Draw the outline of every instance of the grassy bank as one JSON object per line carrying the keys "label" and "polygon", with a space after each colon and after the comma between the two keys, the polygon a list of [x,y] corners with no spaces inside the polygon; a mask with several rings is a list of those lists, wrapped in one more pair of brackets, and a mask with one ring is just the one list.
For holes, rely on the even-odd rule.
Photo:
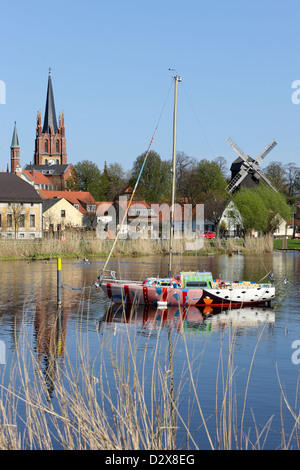
{"label": "grassy bank", "polygon": [[[99,239],[92,233],[88,233],[83,236],[71,235],[66,237],[66,241],[61,241],[57,239],[27,240],[13,240],[0,239],[0,259],[44,259],[62,257],[62,258],[103,257],[107,256],[113,244],[113,240],[103,240]],[[226,253],[230,255],[237,252],[247,253],[264,252],[273,252],[273,241],[272,237],[264,237],[256,238],[246,237],[243,241],[242,239],[214,240],[200,240],[200,244],[196,244],[184,239],[174,240],[174,253],[190,255],[212,253],[219,254]],[[113,256],[133,256],[160,255],[167,254],[169,249],[169,244],[168,240],[157,241],[155,240],[130,240],[119,240],[115,247]]]}
{"label": "grassy bank", "polygon": [[[286,249],[291,250],[300,250],[300,239],[287,239],[286,242]],[[285,249],[282,239],[275,239],[274,242],[274,249],[279,250]]]}

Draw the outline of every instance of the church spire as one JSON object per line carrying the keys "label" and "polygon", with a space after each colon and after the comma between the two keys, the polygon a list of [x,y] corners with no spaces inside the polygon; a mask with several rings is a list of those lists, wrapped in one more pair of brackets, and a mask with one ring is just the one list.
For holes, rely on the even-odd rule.
{"label": "church spire", "polygon": [[15,148],[19,148],[19,142],[18,135],[17,131],[16,122],[14,124],[14,128],[12,140],[11,145],[11,149]]}
{"label": "church spire", "polygon": [[16,123],[15,121],[13,135],[11,145],[11,171],[12,173],[16,173],[17,168],[20,164],[20,149],[18,136],[17,131]]}
{"label": "church spire", "polygon": [[51,74],[51,68],[49,68],[49,72],[48,85],[46,103],[44,121],[43,128],[42,132],[50,134],[51,129],[51,125],[53,127],[53,131],[55,135],[58,131],[57,122],[55,108],[54,97],[52,85]]}

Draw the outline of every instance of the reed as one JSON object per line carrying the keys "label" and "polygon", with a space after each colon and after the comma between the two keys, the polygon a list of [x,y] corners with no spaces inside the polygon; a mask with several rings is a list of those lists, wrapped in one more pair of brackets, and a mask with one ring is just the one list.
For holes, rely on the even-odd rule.
{"label": "reed", "polygon": [[254,237],[246,236],[245,238],[244,245],[245,249],[248,253],[261,252],[269,253],[273,251],[273,239],[272,235],[264,235],[266,236]]}
{"label": "reed", "polygon": [[[0,449],[50,449],[147,450],[176,450],[181,441],[181,448],[188,449],[261,449],[265,447],[272,420],[272,416],[263,427],[258,427],[253,416],[254,438],[250,438],[250,429],[245,429],[245,414],[247,407],[247,397],[256,351],[263,334],[262,329],[252,355],[243,391],[236,388],[236,377],[240,372],[235,364],[235,351],[236,329],[231,325],[227,335],[223,337],[216,367],[215,426],[212,415],[208,416],[201,402],[201,358],[205,361],[205,348],[201,351],[189,351],[184,330],[180,330],[180,334],[174,335],[169,327],[167,334],[162,324],[155,317],[147,330],[138,328],[133,315],[122,324],[122,332],[116,336],[111,333],[111,324],[99,322],[98,328],[99,346],[91,352],[87,331],[82,330],[79,316],[76,337],[76,358],[66,350],[63,358],[57,353],[62,344],[58,344],[59,316],[53,321],[48,347],[48,365],[46,371],[35,350],[31,319],[25,317],[21,335],[16,336],[16,349],[8,370],[2,371],[9,376],[8,386],[1,385],[0,404]],[[174,377],[175,360],[177,348],[186,356],[182,371]],[[293,410],[282,391],[283,400],[295,419],[293,434],[298,432],[299,412]],[[196,417],[203,432],[200,441],[191,427],[191,417]],[[186,416],[182,413],[183,391],[189,389]],[[291,446],[292,438],[283,433],[283,449]],[[185,437],[184,444],[178,437],[179,430]],[[242,405],[238,406],[238,401],[242,396]],[[102,334],[101,324],[106,329]],[[125,311],[121,305],[121,311],[125,316]]]}
{"label": "reed", "polygon": [[[113,240],[102,240],[96,237],[94,233],[87,232],[84,236],[72,233],[66,237],[65,241],[55,238],[45,238],[41,240],[14,240],[0,239],[0,259],[31,259],[55,257],[67,257],[78,258],[86,256],[95,257],[102,257],[107,256],[111,249]],[[231,238],[224,240],[217,239],[213,240],[201,240],[201,246],[199,247],[195,244],[194,248],[188,239],[174,239],[173,253],[192,255],[210,253],[221,253],[233,254],[238,252],[242,253],[267,252],[273,252],[273,240],[271,236],[263,236],[258,238],[246,237],[244,241]],[[113,256],[136,256],[157,255],[167,254],[169,250],[169,240],[160,240],[140,239],[134,240],[130,239],[128,240],[120,240],[116,245]]]}

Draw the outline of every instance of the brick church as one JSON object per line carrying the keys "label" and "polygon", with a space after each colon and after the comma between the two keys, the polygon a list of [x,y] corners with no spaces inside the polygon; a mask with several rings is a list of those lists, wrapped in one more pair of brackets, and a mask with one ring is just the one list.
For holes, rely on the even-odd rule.
{"label": "brick church", "polygon": [[57,126],[57,121],[52,83],[51,74],[51,70],[50,68],[49,73],[47,94],[43,126],[42,123],[41,110],[38,112],[37,119],[34,159],[34,165],[46,165],[50,164],[63,165],[67,164],[66,141],[65,135],[64,112],[59,113],[59,122]]}
{"label": "brick church", "polygon": [[[24,169],[27,172],[39,172],[43,174],[57,190],[64,190],[66,187],[66,181],[72,174],[73,170],[73,166],[67,163],[66,143],[64,117],[64,112],[59,113],[58,124],[57,120],[51,74],[51,69],[49,69],[48,84],[43,124],[42,121],[41,109],[37,114],[37,120],[35,144],[33,164],[26,165]],[[11,147],[11,173],[17,173],[22,170],[20,166],[20,150],[17,132],[16,123],[15,123]]]}

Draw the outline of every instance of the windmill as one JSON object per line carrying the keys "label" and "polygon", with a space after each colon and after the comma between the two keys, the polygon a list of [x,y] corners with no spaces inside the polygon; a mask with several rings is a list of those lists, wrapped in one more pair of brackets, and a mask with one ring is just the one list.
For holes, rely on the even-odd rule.
{"label": "windmill", "polygon": [[232,170],[232,178],[228,185],[226,189],[229,194],[233,193],[240,185],[243,180],[249,175],[251,179],[258,183],[260,179],[264,180],[273,190],[278,192],[267,178],[261,171],[259,166],[262,161],[266,156],[278,143],[274,140],[267,146],[264,149],[257,157],[255,161],[254,159],[244,153],[230,137],[226,141],[233,149],[237,153],[240,158],[236,160],[232,166],[236,165],[237,169],[235,173]]}

